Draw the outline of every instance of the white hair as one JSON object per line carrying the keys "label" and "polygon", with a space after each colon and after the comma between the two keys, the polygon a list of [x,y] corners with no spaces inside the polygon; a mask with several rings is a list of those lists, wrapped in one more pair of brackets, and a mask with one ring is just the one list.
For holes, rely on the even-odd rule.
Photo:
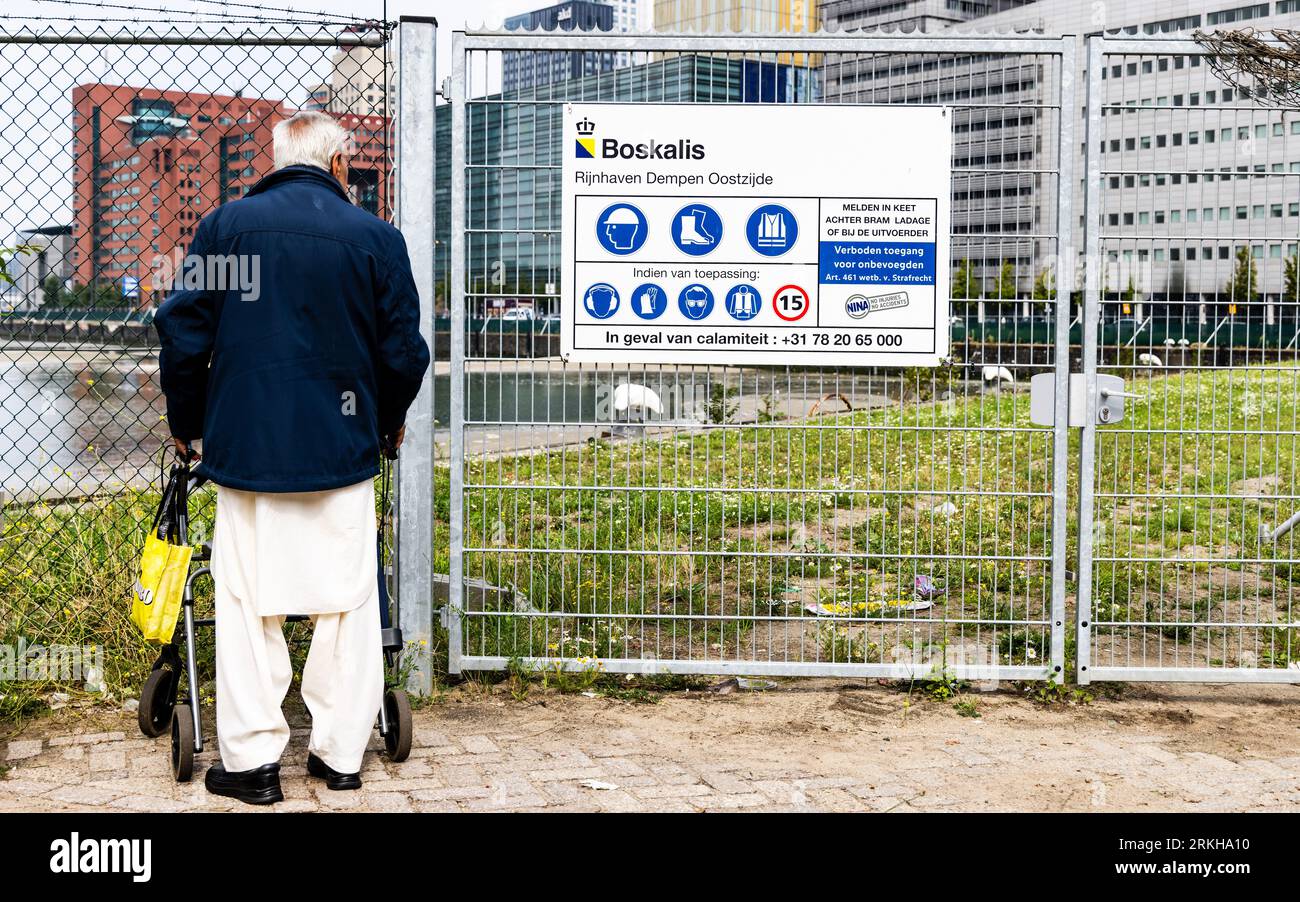
{"label": "white hair", "polygon": [[350,135],[335,118],[323,112],[304,111],[280,122],[273,128],[273,150],[275,171],[291,165],[307,165],[329,170],[332,158],[337,154],[350,154]]}

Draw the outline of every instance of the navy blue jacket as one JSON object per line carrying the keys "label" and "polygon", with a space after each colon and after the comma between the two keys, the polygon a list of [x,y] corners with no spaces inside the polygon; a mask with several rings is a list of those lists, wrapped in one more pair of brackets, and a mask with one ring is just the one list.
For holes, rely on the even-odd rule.
{"label": "navy blue jacket", "polygon": [[355,484],[378,473],[381,437],[395,437],[420,386],[431,355],[419,331],[419,303],[404,239],[393,226],[352,205],[336,180],[322,169],[292,165],[263,178],[244,198],[218,208],[200,220],[176,289],[158,309],[154,322],[161,338],[160,374],[172,436],[188,441],[203,438],[203,459],[197,471],[223,487],[262,492],[321,491]]}

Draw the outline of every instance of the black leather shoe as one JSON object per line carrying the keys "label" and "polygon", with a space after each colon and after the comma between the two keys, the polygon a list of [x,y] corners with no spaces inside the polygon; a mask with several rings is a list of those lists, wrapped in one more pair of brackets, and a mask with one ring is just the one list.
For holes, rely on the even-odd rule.
{"label": "black leather shoe", "polygon": [[307,761],[307,770],[310,776],[325,780],[328,788],[332,790],[353,790],[361,788],[362,782],[359,773],[344,774],[334,770],[321,759],[313,753],[309,753]]}
{"label": "black leather shoe", "polygon": [[280,767],[278,763],[267,764],[252,770],[237,772],[228,772],[220,762],[209,767],[205,775],[205,786],[210,793],[236,799],[247,804],[260,805],[272,804],[283,800],[279,776]]}

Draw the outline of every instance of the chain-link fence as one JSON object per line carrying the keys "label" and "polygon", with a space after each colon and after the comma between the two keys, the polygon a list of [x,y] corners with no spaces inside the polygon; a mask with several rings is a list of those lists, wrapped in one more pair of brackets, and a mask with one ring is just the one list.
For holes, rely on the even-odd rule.
{"label": "chain-link fence", "polygon": [[[299,109],[321,110],[337,117],[355,140],[348,187],[356,203],[383,218],[392,215],[395,76],[389,25],[367,22],[351,26],[260,26],[0,30],[0,238],[7,274],[0,289],[0,643],[82,646],[119,640],[122,671],[106,674],[109,684],[132,678],[134,640],[127,619],[133,568],[156,503],[160,455],[170,440],[157,373],[157,338],[151,320],[204,214],[243,195],[272,169],[271,129]],[[211,528],[211,490],[192,499],[194,540]]]}

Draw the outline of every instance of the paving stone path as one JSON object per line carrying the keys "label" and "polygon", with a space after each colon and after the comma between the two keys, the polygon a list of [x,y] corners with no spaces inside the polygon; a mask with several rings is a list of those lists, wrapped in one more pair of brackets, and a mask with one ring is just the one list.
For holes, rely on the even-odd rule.
{"label": "paving stone path", "polygon": [[[981,717],[961,717],[951,703],[917,699],[893,689],[832,681],[801,681],[764,694],[672,694],[655,705],[539,693],[517,702],[503,690],[457,689],[416,714],[415,747],[408,762],[393,764],[376,752],[367,756],[360,792],[332,792],[305,776],[307,719],[291,711],[295,732],[283,764],[284,801],[272,811],[651,811],[800,810],[851,811],[994,810],[1300,810],[1300,691],[1289,687],[1175,687],[1074,707],[1043,708],[1011,693],[971,694]],[[212,746],[197,760],[195,781],[177,786],[170,777],[168,739],[145,739],[128,712],[71,715],[61,712],[0,743],[0,810],[101,810],[162,811],[255,810],[205,793],[200,775],[216,758]]]}

